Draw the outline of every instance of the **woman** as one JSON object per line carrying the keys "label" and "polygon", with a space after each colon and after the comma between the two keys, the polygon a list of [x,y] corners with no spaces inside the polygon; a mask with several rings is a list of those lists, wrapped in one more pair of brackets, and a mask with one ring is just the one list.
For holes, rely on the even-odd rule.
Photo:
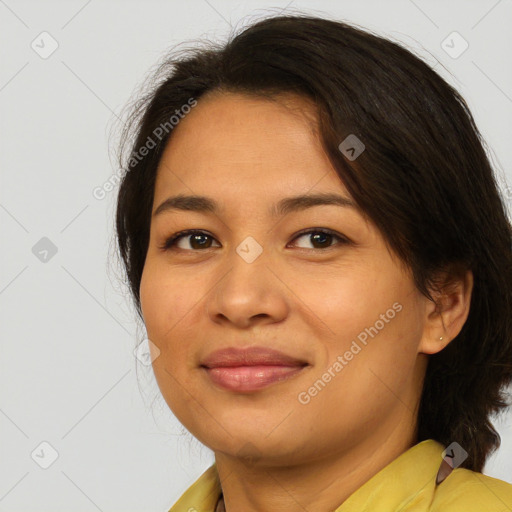
{"label": "woman", "polygon": [[254,24],[223,46],[200,48],[170,59],[157,71],[158,82],[136,106],[124,140],[131,153],[121,162],[127,170],[119,189],[116,223],[118,242],[134,302],[147,330],[156,379],[167,404],[184,426],[215,454],[215,462],[185,493],[170,511],[413,511],[495,511],[512,509],[512,485],[481,474],[486,459],[500,444],[489,417],[507,407],[504,391],[512,378],[512,274],[511,227],[477,128],[463,98],[421,60],[397,44],[341,22],[301,15],[272,17]]}

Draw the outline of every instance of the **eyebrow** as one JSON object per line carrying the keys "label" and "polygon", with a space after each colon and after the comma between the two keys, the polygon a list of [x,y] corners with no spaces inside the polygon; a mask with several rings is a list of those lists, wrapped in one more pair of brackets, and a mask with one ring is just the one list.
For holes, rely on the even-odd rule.
{"label": "eyebrow", "polygon": [[[282,199],[275,204],[271,206],[268,213],[271,217],[283,216],[291,212],[299,211],[321,205],[333,205],[351,208],[358,210],[356,204],[349,198],[333,193],[318,193],[303,195],[293,196]],[[205,196],[195,195],[181,195],[169,197],[158,206],[154,212],[153,217],[161,214],[165,212],[178,211],[192,211],[196,212],[216,214],[220,213],[220,208],[218,203],[213,199]]]}

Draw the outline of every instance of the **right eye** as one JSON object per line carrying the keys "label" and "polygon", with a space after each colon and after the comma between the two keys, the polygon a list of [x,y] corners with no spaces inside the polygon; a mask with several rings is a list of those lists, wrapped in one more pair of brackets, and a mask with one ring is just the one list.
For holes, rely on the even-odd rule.
{"label": "right eye", "polygon": [[[172,250],[176,247],[182,250],[211,249],[211,240],[216,240],[210,235],[204,231],[193,229],[181,231],[172,235],[166,239],[164,244],[159,248],[164,251]],[[189,247],[180,247],[176,244],[183,239],[188,239]]]}

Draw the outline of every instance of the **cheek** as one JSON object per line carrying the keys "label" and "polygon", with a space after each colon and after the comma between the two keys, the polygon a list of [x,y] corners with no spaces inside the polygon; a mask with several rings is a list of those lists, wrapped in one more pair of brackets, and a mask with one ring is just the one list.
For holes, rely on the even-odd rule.
{"label": "cheek", "polygon": [[[406,311],[405,307],[376,334],[363,322],[359,326],[351,325],[350,329],[354,334],[327,345],[328,357],[326,365],[316,371],[307,384],[302,391],[310,396],[310,403],[304,407],[304,414],[315,421],[315,429],[319,429],[319,436],[335,438],[343,431],[345,436],[364,437],[398,414],[407,414],[414,409],[415,365],[417,357],[414,338],[416,334],[410,327],[415,312]],[[361,332],[366,333],[366,344],[360,342],[356,335]]]}
{"label": "cheek", "polygon": [[342,345],[337,343],[336,350],[330,349],[330,359],[335,360],[340,354],[347,362],[343,371],[347,386],[351,391],[351,403],[355,406],[359,403],[370,402],[377,409],[383,404],[397,402],[413,385],[418,343],[421,337],[421,326],[414,303],[399,300],[388,304],[385,300],[380,309],[368,309],[366,317],[352,331],[352,336]]}
{"label": "cheek", "polygon": [[383,279],[379,279],[376,269],[358,267],[354,264],[339,266],[327,271],[310,272],[309,276],[304,272],[300,278],[290,276],[289,280],[293,282],[293,292],[300,300],[295,301],[299,307],[304,306],[304,311],[309,311],[308,315],[317,319],[319,328],[325,329],[325,334],[320,338],[328,340],[330,344],[340,342],[340,350],[345,342],[358,334],[367,327],[371,326],[379,319],[379,315],[389,309],[397,299],[397,295]]}
{"label": "cheek", "polygon": [[148,338],[158,347],[159,352],[158,357],[154,358],[152,365],[154,374],[162,395],[170,408],[178,417],[182,421],[187,421],[186,411],[193,408],[193,400],[189,394],[183,392],[183,388],[189,366],[189,344],[182,341],[191,339],[192,333],[187,331],[194,322],[193,316],[198,314],[196,309],[200,306],[189,277],[178,279],[179,271],[170,272],[164,265],[149,258],[146,262],[141,279],[140,292],[141,307]]}
{"label": "cheek", "polygon": [[160,352],[158,357],[153,360],[153,370],[163,395],[172,409],[190,406],[186,403],[191,397],[181,387],[187,382],[186,388],[190,388],[190,372],[195,371],[198,336],[198,326],[203,323],[206,312],[205,296],[210,288],[203,276],[178,269],[169,269],[165,263],[149,260],[144,268],[140,288],[141,306],[148,338],[157,346]]}
{"label": "cheek", "polygon": [[172,339],[174,333],[180,331],[189,323],[191,319],[196,318],[203,304],[201,299],[204,295],[201,281],[194,277],[185,276],[180,270],[170,270],[163,265],[151,261],[147,261],[142,275],[140,289],[141,308],[143,313],[144,321],[149,335],[150,331],[158,344],[166,344],[168,339]]}
{"label": "cheek", "polygon": [[[328,335],[318,337],[323,343],[326,355],[314,376],[319,379],[330,368],[337,378],[331,379],[337,383],[329,386],[329,393],[324,394],[322,400],[333,394],[337,403],[347,403],[348,410],[357,409],[363,404],[373,403],[377,408],[379,401],[394,398],[412,377],[422,327],[419,307],[415,300],[414,288],[406,278],[389,270],[384,274],[371,269],[363,273],[354,268],[352,272],[345,270],[335,277],[306,281],[298,293],[309,308],[321,322],[315,322],[319,329],[329,326]],[[336,371],[333,365],[341,356],[343,369]]]}

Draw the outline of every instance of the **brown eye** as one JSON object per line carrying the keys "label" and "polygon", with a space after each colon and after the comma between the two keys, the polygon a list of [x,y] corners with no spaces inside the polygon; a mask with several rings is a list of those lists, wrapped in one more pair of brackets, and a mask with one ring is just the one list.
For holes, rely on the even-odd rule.
{"label": "brown eye", "polygon": [[[186,230],[173,235],[167,239],[161,249],[164,250],[170,250],[175,247],[184,250],[194,250],[208,249],[212,247],[211,243],[214,238],[206,232],[198,230]],[[189,243],[189,247],[182,247],[177,244],[181,242],[181,238],[185,240],[185,244]]]}
{"label": "brown eye", "polygon": [[297,240],[301,238],[309,239],[309,243],[311,243],[314,247],[302,247],[300,248],[325,249],[337,244],[332,244],[333,240],[337,241],[341,243],[348,243],[347,239],[338,234],[326,229],[311,229],[301,233],[293,239]]}

